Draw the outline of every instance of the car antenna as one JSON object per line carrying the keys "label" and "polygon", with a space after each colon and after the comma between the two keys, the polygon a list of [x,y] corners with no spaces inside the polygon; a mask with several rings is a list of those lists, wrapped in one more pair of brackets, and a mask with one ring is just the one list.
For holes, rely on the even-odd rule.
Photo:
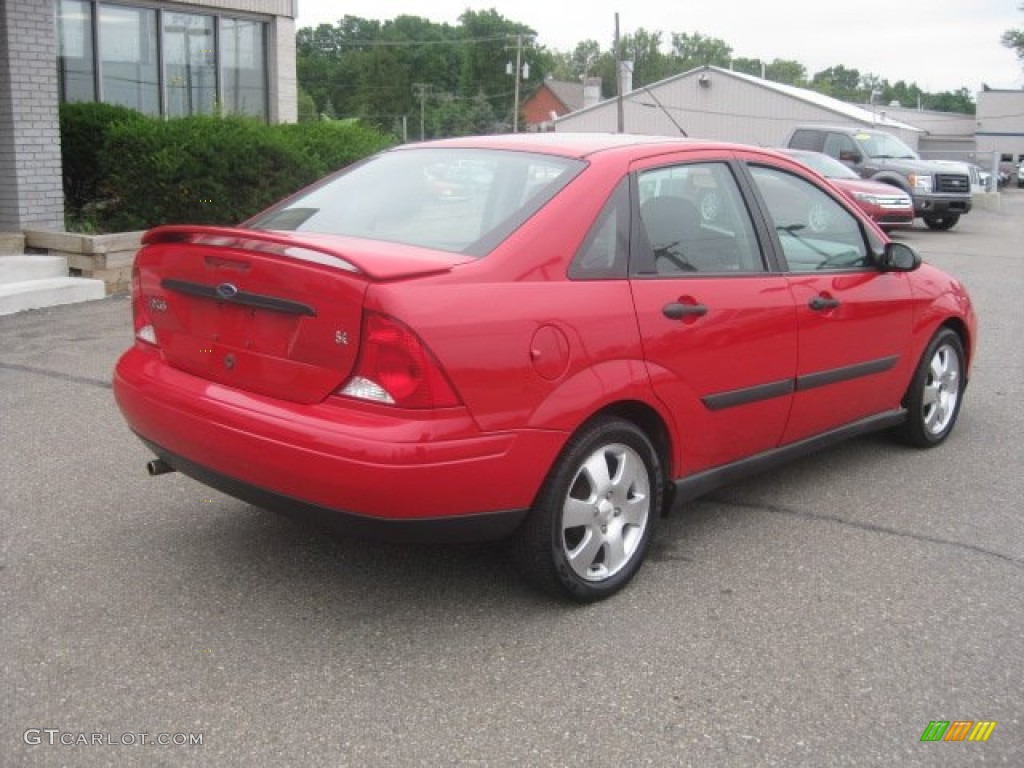
{"label": "car antenna", "polygon": [[671,114],[668,110],[660,101],[647,85],[643,85],[643,90],[649,94],[657,106],[669,119],[682,135],[684,137],[688,138],[688,134],[679,123]]}

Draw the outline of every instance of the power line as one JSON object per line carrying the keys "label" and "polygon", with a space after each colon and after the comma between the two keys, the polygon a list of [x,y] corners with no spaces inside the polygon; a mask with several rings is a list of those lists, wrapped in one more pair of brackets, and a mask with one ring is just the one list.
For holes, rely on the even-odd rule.
{"label": "power line", "polygon": [[[403,47],[443,45],[464,45],[491,42],[504,42],[516,36],[514,34],[488,37],[435,40],[377,41],[343,41],[339,42],[329,41],[331,47],[339,48]],[[300,43],[300,45],[307,44],[314,46],[318,42],[315,38],[306,42]]]}

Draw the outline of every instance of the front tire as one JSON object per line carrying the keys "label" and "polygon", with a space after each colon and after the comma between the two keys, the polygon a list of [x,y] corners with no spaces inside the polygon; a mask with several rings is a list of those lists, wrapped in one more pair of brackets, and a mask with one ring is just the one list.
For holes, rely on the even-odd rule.
{"label": "front tire", "polygon": [[614,594],[631,580],[641,566],[662,510],[664,474],[661,462],[647,435],[633,423],[618,418],[602,417],[587,424],[569,441],[552,470],[526,520],[513,539],[513,553],[525,579],[547,592],[581,602],[592,602]]}
{"label": "front tire", "polygon": [[959,220],[960,214],[948,214],[943,216],[930,216],[924,217],[924,222],[929,229],[937,231],[945,231],[953,228]]}
{"label": "front tire", "polygon": [[942,328],[934,336],[922,356],[903,402],[908,411],[907,420],[903,426],[900,435],[904,441],[917,448],[929,448],[941,444],[952,431],[958,416],[966,383],[966,361],[962,343],[958,334],[948,328]]}

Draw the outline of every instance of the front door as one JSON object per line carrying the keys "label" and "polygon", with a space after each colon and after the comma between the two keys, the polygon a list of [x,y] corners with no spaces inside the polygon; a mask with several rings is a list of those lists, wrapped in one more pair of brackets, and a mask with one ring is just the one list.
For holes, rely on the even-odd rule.
{"label": "front door", "polygon": [[900,371],[901,342],[911,336],[911,294],[907,273],[883,273],[874,266],[872,253],[882,242],[844,205],[798,174],[770,166],[750,164],[750,172],[765,204],[784,259],[795,304],[799,335],[799,353],[792,414],[782,442],[793,442],[872,415],[899,408],[901,396]]}

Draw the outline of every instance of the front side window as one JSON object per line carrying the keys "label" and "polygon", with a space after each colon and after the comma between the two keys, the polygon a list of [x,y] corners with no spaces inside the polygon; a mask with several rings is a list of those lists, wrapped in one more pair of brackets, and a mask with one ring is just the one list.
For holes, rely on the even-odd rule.
{"label": "front side window", "polygon": [[670,166],[640,172],[637,183],[640,220],[647,247],[646,259],[637,259],[637,272],[677,276],[681,273],[744,273],[764,271],[764,263],[748,212],[727,163],[715,162]]}
{"label": "front side window", "polygon": [[421,147],[387,152],[330,178],[313,189],[290,200],[247,223],[247,227],[354,236],[481,256],[485,255],[552,198],[585,166],[583,162],[566,158],[509,151],[429,148]]}
{"label": "front side window", "polygon": [[857,218],[817,186],[793,174],[774,168],[753,165],[750,169],[756,185],[767,207],[771,222],[780,243],[789,269],[794,272],[833,269],[862,268],[870,264],[870,255],[860,223]]}
{"label": "front side window", "polygon": [[99,45],[102,73],[102,101],[109,103],[120,104],[150,115],[158,115],[160,111],[156,10],[104,4],[100,6]]}
{"label": "front side window", "polygon": [[824,153],[832,157],[845,162],[859,162],[862,158],[862,156],[853,140],[848,136],[844,134],[836,134],[832,133],[827,136],[824,145]]}

